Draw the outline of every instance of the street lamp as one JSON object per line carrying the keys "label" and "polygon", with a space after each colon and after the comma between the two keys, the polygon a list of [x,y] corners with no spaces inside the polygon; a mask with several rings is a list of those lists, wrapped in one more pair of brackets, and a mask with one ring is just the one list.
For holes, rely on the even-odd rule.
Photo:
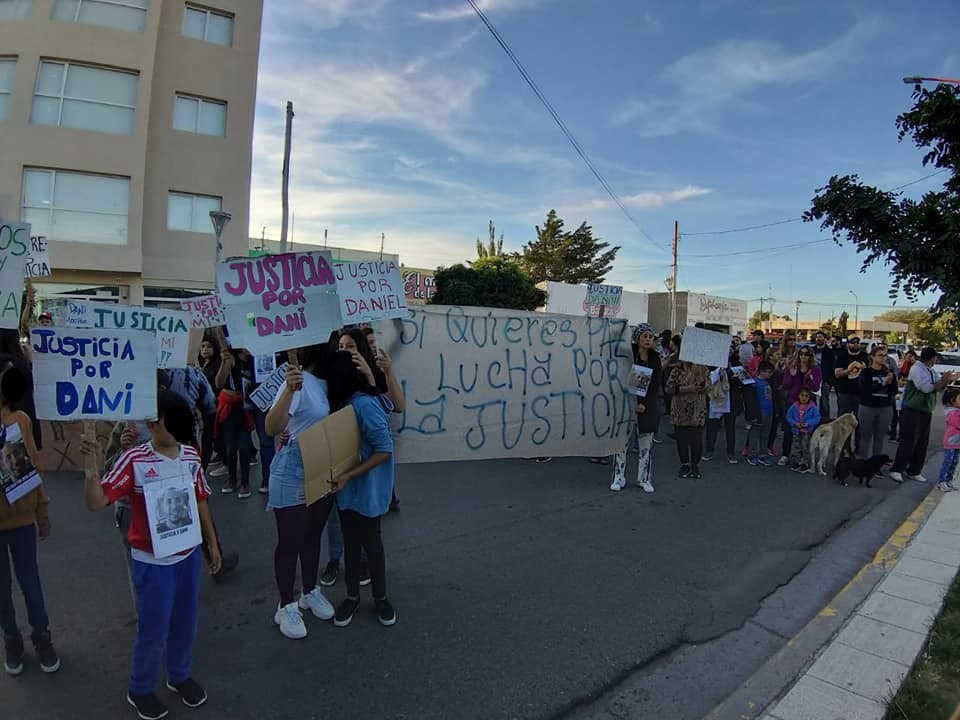
{"label": "street lamp", "polygon": [[860,334],[859,325],[859,300],[857,295],[852,289],[848,292],[853,295],[855,299],[855,321],[854,325],[855,331],[858,335]]}
{"label": "street lamp", "polygon": [[222,244],[221,239],[223,231],[225,227],[232,217],[230,213],[220,210],[216,211],[210,211],[209,215],[213,226],[216,238],[216,263],[222,261]]}

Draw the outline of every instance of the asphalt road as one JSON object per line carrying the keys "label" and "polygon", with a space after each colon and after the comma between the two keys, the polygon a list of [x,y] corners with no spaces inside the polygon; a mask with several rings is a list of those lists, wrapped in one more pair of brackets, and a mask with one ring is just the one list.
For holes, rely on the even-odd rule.
{"label": "asphalt road", "polygon": [[[205,581],[194,671],[211,695],[207,707],[191,712],[168,695],[172,717],[251,718],[521,718],[526,719],[644,717],[688,720],[702,717],[826,603],[914,508],[929,487],[878,480],[873,489],[838,487],[825,478],[712,461],[699,481],[675,479],[676,449],[671,443],[655,446],[655,494],[649,496],[630,486],[619,495],[608,491],[610,468],[571,458],[540,464],[519,460],[401,466],[398,485],[402,506],[384,521],[390,591],[400,621],[390,629],[376,624],[365,588],[363,612],[344,630],[307,616],[308,639],[288,641],[270,624],[277,600],[272,575],[273,523],[260,497],[215,496],[212,506],[226,544],[242,553],[240,568],[221,586]],[[124,700],[135,621],[120,542],[109,510],[93,516],[83,508],[81,481],[75,474],[48,477],[54,535],[41,549],[41,569],[62,670],[44,677],[34,662],[20,678],[0,677],[0,706],[5,720],[136,717]],[[758,620],[762,600],[786,594],[780,610]],[[335,604],[343,595],[342,582],[327,594]]]}

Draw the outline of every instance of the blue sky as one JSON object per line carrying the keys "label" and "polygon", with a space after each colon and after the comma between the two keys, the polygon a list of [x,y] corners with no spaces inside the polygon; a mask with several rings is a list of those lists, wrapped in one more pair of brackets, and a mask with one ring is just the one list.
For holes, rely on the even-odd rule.
{"label": "blue sky", "polygon": [[[815,192],[833,173],[859,173],[864,180],[888,189],[929,174],[912,143],[897,143],[895,116],[912,105],[904,74],[960,76],[960,6],[953,0],[912,4],[874,0],[675,0],[487,0],[479,3],[657,248],[612,203],[465,0],[271,0],[265,4],[254,149],[251,236],[279,237],[284,108],[288,98],[295,106],[291,194],[294,241],[322,243],[327,228],[330,244],[373,250],[386,232],[386,248],[414,267],[435,267],[473,258],[475,240],[492,218],[510,250],[519,250],[553,207],[571,228],[586,220],[597,236],[623,247],[609,281],[636,290],[661,291],[669,269],[673,220],[690,233],[761,224],[800,216]],[[797,250],[729,255],[779,245],[814,241],[824,236],[813,223],[790,223],[753,232],[681,237],[679,288],[749,299],[777,297],[777,312],[794,312],[793,300],[804,300],[802,320],[853,311],[851,289],[858,292],[862,318],[889,306],[887,273],[881,266],[861,275],[855,250],[825,242]],[[904,190],[914,196],[940,186],[935,177]]]}

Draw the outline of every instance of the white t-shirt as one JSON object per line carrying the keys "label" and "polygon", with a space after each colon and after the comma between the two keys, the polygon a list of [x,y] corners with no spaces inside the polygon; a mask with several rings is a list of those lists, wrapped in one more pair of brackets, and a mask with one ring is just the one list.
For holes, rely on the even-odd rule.
{"label": "white t-shirt", "polygon": [[[303,372],[303,385],[300,391],[294,393],[289,410],[289,421],[286,429],[292,439],[297,437],[299,433],[327,417],[330,413],[329,401],[327,395],[327,382],[318,378],[307,372]],[[281,385],[273,402],[272,407],[276,405],[286,388],[286,380]]]}

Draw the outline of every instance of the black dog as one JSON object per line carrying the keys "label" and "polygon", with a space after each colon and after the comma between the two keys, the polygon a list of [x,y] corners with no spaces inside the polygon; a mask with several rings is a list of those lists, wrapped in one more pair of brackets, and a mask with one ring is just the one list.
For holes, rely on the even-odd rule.
{"label": "black dog", "polygon": [[879,474],[883,466],[891,463],[892,459],[885,454],[876,455],[865,460],[846,454],[839,457],[835,470],[834,477],[840,481],[844,486],[848,484],[845,480],[851,475],[859,479],[859,484],[868,487],[872,487],[871,482],[873,478]]}

